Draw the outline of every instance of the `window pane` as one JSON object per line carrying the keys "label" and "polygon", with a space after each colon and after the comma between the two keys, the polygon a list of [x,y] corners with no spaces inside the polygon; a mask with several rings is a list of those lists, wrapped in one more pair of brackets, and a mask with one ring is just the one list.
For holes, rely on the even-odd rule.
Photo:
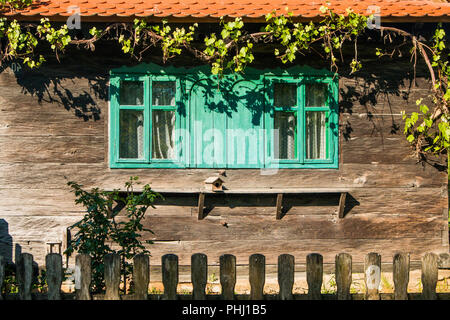
{"label": "window pane", "polygon": [[139,81],[121,81],[119,97],[120,101],[120,105],[143,105],[143,93],[144,91],[143,86],[143,82]]}
{"label": "window pane", "polygon": [[274,158],[279,159],[296,159],[296,131],[297,133],[296,113],[290,112],[279,111],[275,111],[274,117]]}
{"label": "window pane", "polygon": [[275,83],[274,86],[274,105],[278,107],[283,107],[296,106],[297,104],[297,85],[295,84],[281,83]]}
{"label": "window pane", "polygon": [[176,90],[175,81],[168,81],[162,82],[152,81],[152,104],[155,106],[175,106],[175,94]]}
{"label": "window pane", "polygon": [[120,110],[120,136],[119,157],[123,159],[131,158],[132,159],[143,159],[143,148],[144,144],[143,137],[143,123],[144,119],[143,115],[143,111],[133,110]]}
{"label": "window pane", "polygon": [[327,100],[327,88],[328,88],[327,84],[319,83],[315,83],[313,84],[307,84],[305,89],[306,99],[306,106],[309,107],[319,107],[326,106]]}
{"label": "window pane", "polygon": [[306,112],[306,159],[323,159],[327,158],[326,153],[326,117],[325,112]]}
{"label": "window pane", "polygon": [[175,157],[175,111],[154,110],[152,113],[152,159],[174,159]]}

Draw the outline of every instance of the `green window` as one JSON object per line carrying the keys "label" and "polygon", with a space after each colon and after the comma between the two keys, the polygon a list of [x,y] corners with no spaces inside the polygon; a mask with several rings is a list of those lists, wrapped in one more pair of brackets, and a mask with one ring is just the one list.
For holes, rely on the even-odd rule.
{"label": "green window", "polygon": [[132,68],[122,68],[111,72],[110,88],[110,167],[115,168],[338,168],[338,138],[337,79],[326,73],[311,74],[296,70],[284,71],[279,75],[271,72],[262,72],[251,69],[244,75],[225,75],[220,81],[203,68],[191,69],[176,69],[170,66],[167,71],[157,65],[145,65]]}
{"label": "green window", "polygon": [[113,77],[110,82],[111,86],[111,154],[111,167],[123,168],[156,167],[154,168],[184,167],[184,149],[182,145],[184,141],[184,118],[183,105],[180,98],[180,81],[178,77],[170,76],[145,76],[125,76]]}
{"label": "green window", "polygon": [[337,168],[337,129],[338,125],[337,102],[337,85],[331,77],[283,77],[270,76],[265,78],[265,85],[268,102],[265,121],[268,132],[267,140],[266,167],[295,168]]}

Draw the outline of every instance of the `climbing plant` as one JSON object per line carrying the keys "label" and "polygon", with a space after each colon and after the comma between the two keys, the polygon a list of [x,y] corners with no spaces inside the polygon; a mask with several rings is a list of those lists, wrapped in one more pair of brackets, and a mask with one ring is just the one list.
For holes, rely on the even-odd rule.
{"label": "climbing plant", "polygon": [[[53,27],[48,19],[42,19],[38,24],[20,23],[15,20],[10,21],[5,18],[0,18],[0,37],[6,39],[1,46],[1,61],[18,59],[31,68],[39,67],[45,60],[44,56],[36,53],[39,43],[47,44],[57,57],[70,45],[82,46],[90,50],[95,50],[95,43],[102,39],[114,40],[118,42],[123,52],[130,55],[133,59],[142,60],[151,48],[159,48],[162,52],[163,63],[184,52],[189,52],[198,60],[210,64],[212,73],[220,76],[226,71],[243,72],[246,66],[254,62],[255,58],[253,53],[254,45],[258,43],[273,43],[277,45],[272,54],[283,63],[293,62],[299,55],[313,51],[329,62],[331,71],[338,72],[338,60],[344,60],[342,50],[344,43],[354,44],[353,58],[348,63],[352,74],[364,67],[358,57],[358,38],[366,32],[368,18],[354,12],[349,8],[345,14],[336,14],[324,5],[320,9],[323,19],[318,22],[301,23],[292,21],[292,13],[280,14],[274,12],[266,14],[264,26],[257,32],[248,32],[241,18],[232,20],[220,19],[218,32],[200,36],[197,23],[187,27],[174,27],[164,20],[159,24],[151,24],[141,19],[137,19],[132,23],[111,23],[103,31],[94,27],[89,30],[90,37],[79,39],[72,39],[66,26]],[[380,26],[377,31],[392,43],[392,36],[396,35],[407,39],[413,63],[415,67],[419,59],[423,59],[429,71],[432,87],[430,98],[432,105],[426,105],[423,99],[417,101],[418,111],[403,115],[405,122],[404,132],[418,159],[424,160],[427,154],[437,154],[446,153],[450,143],[450,133],[448,103],[450,97],[449,84],[448,46],[444,29],[440,25],[436,30],[431,44],[420,40],[414,35],[398,28]],[[0,3],[4,8],[12,10],[28,5],[30,0],[4,1]],[[387,55],[392,57],[396,51],[389,53],[383,48],[378,48],[374,54],[380,57]]]}

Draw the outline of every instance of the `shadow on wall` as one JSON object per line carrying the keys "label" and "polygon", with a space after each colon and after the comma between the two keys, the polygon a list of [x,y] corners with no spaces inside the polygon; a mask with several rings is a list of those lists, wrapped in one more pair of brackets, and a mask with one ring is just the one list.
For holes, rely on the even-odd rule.
{"label": "shadow on wall", "polygon": [[5,258],[7,263],[12,263],[13,261],[13,239],[11,235],[9,233],[9,225],[6,220],[2,219],[0,219],[0,255],[1,255]]}
{"label": "shadow on wall", "polygon": [[[22,253],[22,247],[19,243],[14,244],[14,256],[13,255],[13,237],[9,233],[9,226],[8,222],[4,219],[0,219],[0,255],[4,257],[6,261],[7,266],[7,275],[15,274],[16,270],[16,264],[18,260]],[[32,261],[33,275],[33,283],[37,283],[37,281],[39,274],[39,266],[36,261]],[[13,257],[15,258],[13,262]]]}
{"label": "shadow on wall", "polygon": [[100,119],[101,114],[101,110],[97,103],[100,101],[108,101],[108,77],[106,72],[85,71],[86,67],[82,67],[74,63],[71,68],[78,66],[74,71],[67,68],[67,64],[45,64],[38,69],[32,70],[24,66],[17,67],[18,65],[10,64],[6,64],[0,67],[0,74],[4,72],[13,73],[18,84],[21,88],[22,95],[30,95],[36,98],[38,104],[47,103],[51,103],[57,106],[62,106],[68,111],[72,111],[76,117],[83,119],[85,121],[96,121]]}

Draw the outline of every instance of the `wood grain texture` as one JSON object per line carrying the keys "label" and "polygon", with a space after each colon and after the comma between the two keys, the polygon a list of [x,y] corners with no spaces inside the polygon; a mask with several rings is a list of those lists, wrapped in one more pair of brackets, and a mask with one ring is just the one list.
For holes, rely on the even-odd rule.
{"label": "wood grain texture", "polygon": [[137,300],[147,300],[148,296],[148,289],[150,278],[150,260],[148,255],[144,254],[137,254],[133,259],[133,272],[134,294],[134,298]]}
{"label": "wood grain texture", "polygon": [[162,257],[162,280],[164,287],[164,300],[177,300],[178,271],[178,256],[171,254],[167,254]]}
{"label": "wood grain texture", "polygon": [[209,216],[199,222],[196,217],[185,216],[181,217],[148,217],[142,223],[154,232],[154,234],[144,234],[143,239],[155,240],[190,241],[196,240],[201,235],[202,240],[213,240],[217,241],[234,240],[272,240],[296,239],[300,240],[309,239],[359,239],[363,238],[382,239],[415,238],[420,236],[430,238],[440,237],[445,223],[440,216],[429,217],[417,215],[382,217],[366,215],[350,215],[338,220],[337,216],[329,215],[306,216],[290,214],[286,214],[281,220],[276,220],[274,214],[270,215],[240,216],[236,215],[228,216]]}
{"label": "wood grain texture", "polygon": [[398,250],[397,248],[402,248],[406,252],[410,252],[411,256],[411,260],[420,261],[422,255],[429,251],[442,252],[441,238],[412,238],[408,239],[394,239],[390,240],[380,239],[310,239],[302,241],[300,247],[297,240],[281,240],[277,241],[269,240],[259,240],[237,241],[233,240],[219,241],[156,241],[151,247],[153,259],[159,259],[163,254],[170,253],[178,255],[179,259],[180,265],[190,265],[191,255],[197,252],[202,252],[208,256],[208,263],[211,265],[219,265],[219,261],[220,255],[234,253],[237,265],[248,264],[248,257],[257,251],[266,256],[266,263],[276,265],[278,260],[278,256],[287,252],[293,255],[298,259],[305,259],[306,255],[312,252],[316,252],[322,254],[324,258],[324,262],[333,264],[335,259],[335,255],[341,252],[346,252],[352,255],[353,259],[353,263],[363,263],[366,253],[372,251],[383,252],[383,258],[392,261],[393,257]]}
{"label": "wood grain texture", "polygon": [[309,300],[322,300],[321,292],[321,288],[323,279],[323,256],[319,254],[315,253],[311,253],[306,256],[306,275],[308,287],[308,296]]}
{"label": "wood grain texture", "polygon": [[75,260],[75,284],[76,300],[91,300],[90,287],[92,278],[91,259],[90,255],[84,254],[77,254]]}
{"label": "wood grain texture", "polygon": [[422,271],[421,275],[422,285],[423,286],[422,291],[422,300],[437,300],[436,291],[436,287],[438,279],[438,260],[439,258],[437,254],[433,253],[426,253],[422,258]]}
{"label": "wood grain texture", "polygon": [[260,254],[252,254],[249,258],[249,271],[250,293],[250,300],[264,300],[264,295],[263,291],[265,282],[265,256]]}
{"label": "wood grain texture", "polygon": [[197,253],[192,255],[191,260],[191,279],[193,287],[193,300],[206,300],[206,292],[205,292],[207,281],[208,271],[208,267],[207,256],[201,253]]}
{"label": "wood grain texture", "polygon": [[16,262],[16,269],[20,300],[32,300],[31,292],[33,277],[33,255],[26,253],[21,253],[19,258]]}
{"label": "wood grain texture", "polygon": [[51,253],[46,256],[46,279],[48,287],[48,300],[61,300],[61,287],[63,274],[62,261],[62,255],[55,253]]}
{"label": "wood grain texture", "polygon": [[236,256],[229,254],[225,254],[220,256],[219,260],[220,266],[220,282],[222,290],[221,296],[225,300],[234,300],[234,292],[236,281]]}
{"label": "wood grain texture", "polygon": [[[374,187],[402,188],[414,186],[421,187],[439,187],[446,185],[445,171],[440,172],[428,164],[390,164],[374,163],[362,164],[345,162],[337,169],[279,169],[274,175],[261,175],[261,170],[251,169],[227,169],[227,187],[231,189],[238,188],[248,185],[248,181],[253,181],[254,185],[262,188],[311,187],[330,187],[343,188]],[[88,188],[96,186],[103,188],[121,188],[128,177],[135,174],[141,178],[143,183],[151,183],[152,188],[184,188],[188,185],[201,187],[204,180],[210,175],[217,174],[217,169],[119,169],[109,170],[107,162],[95,163],[69,163],[55,160],[51,163],[0,163],[0,171],[4,174],[5,184],[1,188],[16,189],[59,189],[65,186],[66,179],[79,182]],[[296,179],[288,179],[294,175]],[[167,180],[168,176],[174,179]]]}
{"label": "wood grain texture", "polygon": [[338,253],[335,258],[335,275],[337,290],[337,300],[350,300],[350,289],[352,281],[352,256],[346,253]]}
{"label": "wood grain texture", "polygon": [[379,287],[381,279],[381,255],[372,251],[371,253],[367,254],[365,258],[364,266],[365,272],[365,281],[366,287],[365,300],[380,300]]}
{"label": "wood grain texture", "polygon": [[410,261],[410,255],[407,253],[399,253],[394,256],[393,263],[393,270],[394,292],[394,300],[408,300],[408,295],[407,290],[409,281]]}
{"label": "wood grain texture", "polygon": [[106,290],[104,300],[120,300],[119,290],[120,280],[120,267],[121,269],[120,256],[117,254],[106,254],[104,257],[104,274],[105,284]]}
{"label": "wood grain texture", "polygon": [[292,300],[293,298],[292,292],[294,281],[295,260],[294,256],[287,254],[283,254],[278,257],[278,273],[279,295],[279,300]]}

